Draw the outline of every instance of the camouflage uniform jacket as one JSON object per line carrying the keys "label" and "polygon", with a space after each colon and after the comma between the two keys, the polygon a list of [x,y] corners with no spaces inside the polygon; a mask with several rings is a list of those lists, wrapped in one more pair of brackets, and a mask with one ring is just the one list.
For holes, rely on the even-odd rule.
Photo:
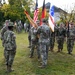
{"label": "camouflage uniform jacket", "polygon": [[49,26],[48,26],[44,24],[43,25],[38,27],[37,33],[39,34],[39,43],[49,44],[50,40],[49,37],[50,39],[50,30]]}
{"label": "camouflage uniform jacket", "polygon": [[7,30],[4,34],[4,46],[6,50],[12,50],[16,48],[16,43],[15,39],[16,37],[13,31]]}
{"label": "camouflage uniform jacket", "polygon": [[71,28],[70,27],[69,32],[67,28],[67,37],[70,39],[74,39],[75,37],[75,28]]}
{"label": "camouflage uniform jacket", "polygon": [[59,27],[56,33],[56,35],[58,38],[62,38],[66,37],[66,30],[63,26],[62,28]]}
{"label": "camouflage uniform jacket", "polygon": [[37,41],[37,29],[36,29],[33,27],[31,27],[31,40],[33,41]]}
{"label": "camouflage uniform jacket", "polygon": [[5,26],[1,29],[1,40],[5,39],[4,38],[4,34],[7,30],[8,28],[9,27]]}

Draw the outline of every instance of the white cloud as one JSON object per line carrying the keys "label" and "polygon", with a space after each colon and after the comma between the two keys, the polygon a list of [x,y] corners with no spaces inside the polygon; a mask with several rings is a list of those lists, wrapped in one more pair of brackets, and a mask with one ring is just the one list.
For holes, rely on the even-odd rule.
{"label": "white cloud", "polygon": [[[71,9],[74,5],[75,4],[75,0],[70,0],[72,1],[68,0],[45,0],[45,3],[49,2],[56,6],[60,8],[65,9],[71,10]],[[38,0],[38,7],[41,7],[43,4],[43,0]],[[33,0],[35,1],[37,0]]]}
{"label": "white cloud", "polygon": [[[72,1],[68,0],[45,0],[45,3],[49,2],[58,7],[64,10],[65,8],[69,13],[71,11],[75,4],[75,0],[70,0]],[[38,0],[38,7],[41,7],[43,4],[43,0]],[[4,0],[7,2],[8,4],[8,0]],[[35,1],[37,0],[33,0]]]}

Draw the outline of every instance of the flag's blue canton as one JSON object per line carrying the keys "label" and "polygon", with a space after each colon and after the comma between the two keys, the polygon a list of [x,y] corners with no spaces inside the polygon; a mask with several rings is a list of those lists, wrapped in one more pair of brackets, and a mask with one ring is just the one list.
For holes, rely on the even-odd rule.
{"label": "flag's blue canton", "polygon": [[54,18],[54,6],[52,6],[50,10],[51,17],[52,15]]}

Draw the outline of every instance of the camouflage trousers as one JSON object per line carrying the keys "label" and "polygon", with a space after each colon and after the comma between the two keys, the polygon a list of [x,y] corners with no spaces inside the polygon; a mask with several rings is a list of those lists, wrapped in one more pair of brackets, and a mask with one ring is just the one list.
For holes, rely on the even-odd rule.
{"label": "camouflage trousers", "polygon": [[68,37],[67,42],[67,48],[68,52],[72,52],[74,45],[74,39],[69,39]]}
{"label": "camouflage trousers", "polygon": [[29,46],[31,46],[31,37],[32,36],[28,35]]}
{"label": "camouflage trousers", "polygon": [[52,37],[50,39],[50,49],[53,49],[54,47],[55,39],[56,38]]}
{"label": "camouflage trousers", "polygon": [[47,65],[48,53],[49,45],[47,45],[42,43],[41,42],[39,46],[40,50],[40,53],[42,61],[42,65],[44,66]]}
{"label": "camouflage trousers", "polygon": [[12,66],[13,62],[16,52],[16,50],[11,50],[9,51],[5,49],[4,52],[5,59],[6,61],[6,65],[11,66]]}
{"label": "camouflage trousers", "polygon": [[39,45],[37,41],[31,41],[31,47],[30,52],[31,50],[30,56],[32,57],[34,53],[35,48],[36,48],[38,57],[38,60],[40,58],[40,54]]}
{"label": "camouflage trousers", "polygon": [[65,38],[58,38],[57,42],[58,44],[58,49],[63,49],[64,39]]}

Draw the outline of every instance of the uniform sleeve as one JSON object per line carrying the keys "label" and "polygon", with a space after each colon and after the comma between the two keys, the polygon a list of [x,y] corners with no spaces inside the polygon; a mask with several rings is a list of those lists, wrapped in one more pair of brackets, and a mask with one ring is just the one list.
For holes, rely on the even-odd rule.
{"label": "uniform sleeve", "polygon": [[41,26],[39,26],[37,30],[37,34],[40,34],[41,30]]}
{"label": "uniform sleeve", "polygon": [[7,27],[5,25],[1,30],[1,40],[3,40],[4,33],[7,31]]}
{"label": "uniform sleeve", "polygon": [[16,36],[14,32],[12,32],[12,40],[15,40],[16,38]]}

